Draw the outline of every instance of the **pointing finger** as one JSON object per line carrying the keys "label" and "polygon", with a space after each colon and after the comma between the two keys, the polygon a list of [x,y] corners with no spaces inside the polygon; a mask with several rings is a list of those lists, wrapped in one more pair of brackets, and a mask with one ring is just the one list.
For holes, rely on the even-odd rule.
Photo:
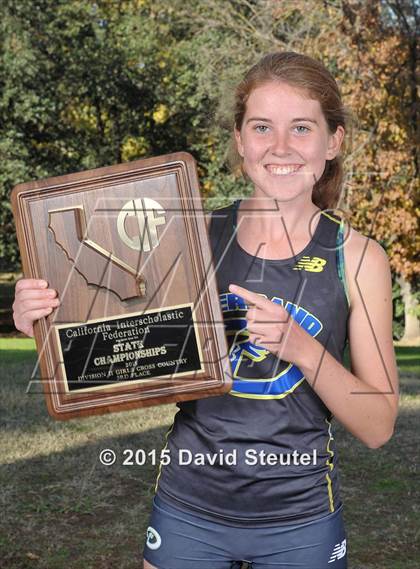
{"label": "pointing finger", "polygon": [[231,284],[229,287],[229,291],[244,299],[248,303],[252,304],[261,309],[271,307],[272,303],[268,300],[257,293],[248,290],[240,286]]}

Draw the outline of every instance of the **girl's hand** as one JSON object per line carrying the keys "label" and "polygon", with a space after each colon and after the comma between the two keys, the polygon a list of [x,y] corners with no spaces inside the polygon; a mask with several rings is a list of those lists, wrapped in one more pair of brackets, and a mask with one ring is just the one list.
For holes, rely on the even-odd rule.
{"label": "girl's hand", "polygon": [[48,315],[60,304],[55,290],[48,288],[48,284],[45,280],[29,279],[21,279],[16,283],[15,292],[15,299],[13,305],[13,317],[16,328],[20,331],[29,336],[33,337],[33,323],[40,318]]}
{"label": "girl's hand", "polygon": [[269,300],[256,293],[235,285],[230,285],[228,290],[246,301],[249,307],[246,316],[250,342],[265,348],[284,361],[299,365],[300,355],[305,352],[306,348],[314,339],[295,322],[289,313],[284,307]]}

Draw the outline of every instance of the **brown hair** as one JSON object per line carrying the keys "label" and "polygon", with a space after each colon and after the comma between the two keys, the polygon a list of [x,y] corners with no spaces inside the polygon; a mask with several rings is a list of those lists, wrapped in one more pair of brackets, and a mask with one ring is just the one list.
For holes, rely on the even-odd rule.
{"label": "brown hair", "polygon": [[[346,127],[346,119],[348,114],[343,105],[338,87],[334,78],[322,63],[308,56],[294,52],[274,52],[266,55],[249,70],[236,88],[233,109],[235,127],[240,131],[246,110],[246,103],[252,91],[263,84],[272,81],[284,82],[293,87],[305,90],[311,98],[318,100],[320,104],[331,134],[335,133],[338,126]],[[343,175],[342,159],[339,155],[332,160],[327,160],[324,172],[320,179],[314,185],[312,196],[313,203],[321,209],[332,209],[336,207],[340,198]],[[243,175],[242,160],[237,150],[235,139],[232,133],[229,155],[229,161],[234,173],[240,167]]]}

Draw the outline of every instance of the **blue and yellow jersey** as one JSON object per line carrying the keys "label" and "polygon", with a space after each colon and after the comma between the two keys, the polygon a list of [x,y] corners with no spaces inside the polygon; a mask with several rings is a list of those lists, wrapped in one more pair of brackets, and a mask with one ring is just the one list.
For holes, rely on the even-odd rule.
{"label": "blue and yellow jersey", "polygon": [[[343,221],[331,212],[321,212],[312,239],[300,253],[281,260],[268,260],[250,255],[239,246],[236,237],[236,218],[239,201],[230,206],[213,212],[210,227],[210,237],[228,345],[233,383],[231,392],[225,395],[180,403],[174,422],[168,434],[167,446],[173,459],[159,471],[157,490],[163,499],[192,512],[198,512],[206,517],[244,524],[290,523],[311,520],[334,511],[340,506],[337,452],[331,426],[332,414],[307,382],[297,366],[281,360],[265,349],[250,342],[246,326],[246,302],[228,291],[229,284],[233,283],[258,293],[283,306],[294,320],[321,343],[330,354],[341,362],[347,339],[348,297],[344,275],[343,252]],[[186,455],[220,456],[220,460],[212,464],[179,463],[177,459],[183,449]]]}

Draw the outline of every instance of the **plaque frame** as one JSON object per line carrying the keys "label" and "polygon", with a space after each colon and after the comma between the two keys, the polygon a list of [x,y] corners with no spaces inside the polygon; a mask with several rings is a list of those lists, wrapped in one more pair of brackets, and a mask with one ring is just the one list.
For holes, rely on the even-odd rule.
{"label": "plaque frame", "polygon": [[[189,400],[224,394],[230,390],[232,383],[228,351],[206,224],[200,194],[195,159],[185,151],[21,184],[12,189],[11,199],[25,278],[45,279],[57,291],[62,304],[49,315],[34,323],[34,333],[38,356],[37,366],[44,392],[48,411],[53,418],[61,420]],[[109,321],[131,315],[140,317],[147,312],[161,313],[188,304],[192,305],[193,322],[187,329],[193,333],[200,355],[200,370],[195,367],[191,372],[156,375],[149,379],[136,378],[90,389],[79,388],[72,392],[65,388],[64,358],[60,358],[61,348],[58,332],[60,328],[89,325],[98,320]],[[118,268],[110,258],[121,259],[121,247],[118,255],[114,255],[113,244],[103,248],[101,242],[96,248],[96,253],[102,248],[107,254],[106,272],[131,266],[131,272],[122,272],[105,286],[102,281],[94,283],[78,267],[80,250],[91,256],[88,242],[92,242],[84,226],[76,230],[81,240],[77,256],[67,254],[69,249],[56,239],[56,230],[71,233],[70,240],[74,237],[67,219],[52,228],[49,212],[76,210],[81,201],[92,214],[87,216],[89,232],[98,210],[94,209],[101,199],[121,201],[116,210],[121,211],[121,205],[128,195],[135,204],[138,195],[144,204],[145,196],[178,204],[182,213],[178,216],[169,208],[165,209],[165,226],[158,245],[147,253],[143,249],[135,266],[131,250],[131,262],[123,258]],[[154,277],[171,255],[164,250],[173,246],[178,234],[182,237],[181,260],[172,271],[179,286],[165,288],[160,282],[154,282]],[[95,241],[117,238],[109,220],[107,231],[103,226]],[[105,298],[111,298],[111,310],[103,317],[100,312]],[[77,299],[69,321],[70,300],[65,299],[77,290]],[[127,298],[109,284],[118,282],[118,287],[124,287],[127,279]],[[57,284],[73,279],[76,284],[68,289]],[[133,297],[132,288],[136,271],[135,285],[139,290],[138,297]],[[84,264],[92,270],[90,257]],[[89,318],[92,301],[95,313]],[[184,283],[187,293],[179,283]],[[118,198],[120,192],[126,197]]]}

